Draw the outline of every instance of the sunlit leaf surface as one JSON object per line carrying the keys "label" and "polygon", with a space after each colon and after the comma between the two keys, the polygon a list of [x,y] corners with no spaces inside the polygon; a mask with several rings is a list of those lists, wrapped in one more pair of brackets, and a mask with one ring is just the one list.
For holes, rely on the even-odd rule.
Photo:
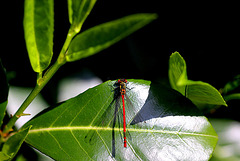
{"label": "sunlit leaf surface", "polygon": [[[200,114],[198,110],[190,101],[180,94],[161,85],[142,80],[129,80],[127,92],[129,98],[132,102],[133,108],[129,109],[129,103],[126,101],[127,128],[129,135],[127,138],[127,148],[123,148],[122,131],[122,123],[119,130],[118,125],[113,127],[109,118],[114,113],[114,106],[109,106],[113,100],[114,94],[113,81],[109,81],[90,89],[83,93],[67,101],[50,108],[26,124],[25,126],[33,125],[28,135],[26,142],[56,160],[151,160],[209,160],[218,139],[217,135],[211,125],[205,117]],[[98,121],[105,117],[108,123],[103,126]]]}

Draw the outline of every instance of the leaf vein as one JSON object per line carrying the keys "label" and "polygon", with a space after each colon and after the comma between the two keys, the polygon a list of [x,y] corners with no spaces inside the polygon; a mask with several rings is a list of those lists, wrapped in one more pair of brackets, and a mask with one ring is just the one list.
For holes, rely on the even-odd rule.
{"label": "leaf vein", "polygon": [[76,115],[69,124],[68,126],[70,127],[73,122],[78,116],[87,105],[87,104],[93,100],[93,98],[94,98],[99,95],[100,92],[98,92],[95,96],[88,100],[86,103]]}
{"label": "leaf vein", "polygon": [[70,131],[73,137],[79,146],[81,150],[82,148],[82,152],[83,150],[85,154],[92,160],[93,160],[84,149],[81,145],[81,144],[77,139],[75,135],[73,134],[72,130]]}
{"label": "leaf vein", "polygon": [[94,122],[99,115],[102,110],[105,106],[105,105],[111,97],[111,96],[110,94],[107,100],[102,106],[96,115],[92,120],[92,121],[89,126],[92,126]]}
{"label": "leaf vein", "polygon": [[[31,134],[32,133],[38,133],[46,131],[61,131],[78,130],[100,130],[107,131],[118,130],[122,131],[124,129],[122,128],[118,129],[109,127],[102,127],[84,126],[73,126],[71,127],[56,127],[46,128],[32,129],[28,132]],[[172,131],[160,130],[142,129],[128,128],[128,131],[131,132],[141,132],[158,133],[163,133],[178,135],[176,134],[183,135],[189,135],[198,136],[207,137],[218,138],[217,136],[209,134],[199,133],[184,132]]]}
{"label": "leaf vein", "polygon": [[60,150],[64,152],[69,158],[72,158],[63,148],[59,142],[55,137],[55,136],[50,133],[50,131],[47,131],[48,133],[53,139],[57,144]]}

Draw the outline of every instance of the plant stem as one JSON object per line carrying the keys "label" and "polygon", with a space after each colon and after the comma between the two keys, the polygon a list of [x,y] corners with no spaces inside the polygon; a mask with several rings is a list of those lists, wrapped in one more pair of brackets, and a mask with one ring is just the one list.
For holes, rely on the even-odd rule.
{"label": "plant stem", "polygon": [[60,53],[58,58],[59,60],[67,58],[66,57],[66,52],[68,48],[70,43],[73,38],[77,33],[72,29],[72,28],[71,26],[68,32],[67,37]]}
{"label": "plant stem", "polygon": [[25,110],[38,94],[48,82],[60,67],[64,64],[65,64],[65,61],[60,63],[59,61],[56,61],[51,68],[47,71],[43,77],[44,78],[39,78],[37,83],[35,87],[23,103],[18,110],[12,117],[8,123],[5,127],[3,133],[7,133],[11,130],[18,118],[22,115]]}
{"label": "plant stem", "polygon": [[18,110],[12,117],[8,123],[5,127],[3,131],[3,133],[7,133],[11,130],[18,118],[25,114],[22,113],[25,111],[25,110],[30,104],[38,94],[49,81],[59,68],[66,63],[66,59],[65,55],[70,43],[72,39],[77,33],[73,32],[70,29],[62,49],[57,60],[46,72],[42,78],[41,75],[38,76],[37,83],[35,87],[23,103]]}

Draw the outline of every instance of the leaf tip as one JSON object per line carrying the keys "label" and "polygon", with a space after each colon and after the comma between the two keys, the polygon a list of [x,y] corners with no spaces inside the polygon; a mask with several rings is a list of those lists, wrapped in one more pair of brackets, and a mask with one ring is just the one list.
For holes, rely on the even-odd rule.
{"label": "leaf tip", "polygon": [[176,51],[172,53],[170,57],[170,58],[176,56],[183,58],[180,54],[180,53]]}
{"label": "leaf tip", "polygon": [[151,13],[152,20],[153,19],[157,19],[158,18],[158,14],[154,13]]}

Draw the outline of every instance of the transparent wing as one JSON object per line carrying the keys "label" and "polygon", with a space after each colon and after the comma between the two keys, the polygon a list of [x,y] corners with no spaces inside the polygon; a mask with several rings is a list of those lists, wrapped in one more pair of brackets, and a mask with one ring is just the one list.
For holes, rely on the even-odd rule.
{"label": "transparent wing", "polygon": [[131,124],[133,120],[134,119],[138,119],[140,123],[141,122],[144,121],[143,117],[141,115],[137,115],[138,111],[139,113],[138,109],[135,108],[132,102],[128,96],[129,95],[125,95],[125,100],[126,104],[125,102],[126,106],[125,104],[126,114],[126,122],[127,126],[131,125]]}
{"label": "transparent wing", "polygon": [[[114,96],[113,100],[110,103],[107,109],[98,120],[94,121],[92,125],[90,126],[95,127],[97,127],[96,130],[90,130],[87,135],[86,135],[84,140],[88,143],[93,144],[99,140],[101,136],[102,133],[107,132],[104,129],[105,128],[110,128],[112,131],[112,137],[116,136],[113,133],[115,128],[118,128],[121,138],[122,142],[123,142],[123,120],[122,103],[121,96],[117,93],[115,93]],[[125,101],[126,117],[126,121],[127,127],[128,127],[137,113],[138,112],[134,107],[131,101],[127,95],[125,95]],[[126,136],[127,134],[127,139],[131,140],[131,136],[128,130],[127,131]],[[115,138],[112,138],[112,142],[113,142]],[[102,130],[98,128],[103,128]]]}
{"label": "transparent wing", "polygon": [[[104,131],[105,131],[110,128],[120,127],[120,125],[117,126],[116,124],[117,122],[120,123],[118,120],[118,114],[121,108],[120,107],[120,102],[119,104],[120,98],[121,97],[115,96],[113,100],[111,102],[107,108],[107,109],[98,120],[94,121],[91,126],[94,127],[96,127],[96,130],[90,130],[87,135],[86,135],[84,140],[88,143],[93,144],[96,142],[96,139],[99,139],[99,135],[101,135],[101,132]],[[104,130],[105,127],[106,130]],[[102,127],[103,129],[101,129]]]}

